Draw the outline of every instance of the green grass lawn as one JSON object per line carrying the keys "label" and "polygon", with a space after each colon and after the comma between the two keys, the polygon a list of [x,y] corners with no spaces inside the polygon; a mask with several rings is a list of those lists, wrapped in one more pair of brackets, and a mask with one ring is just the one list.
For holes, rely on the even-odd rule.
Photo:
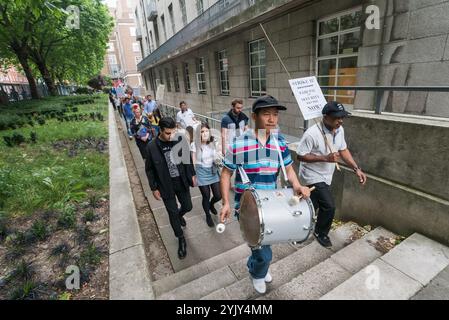
{"label": "green grass lawn", "polygon": [[[91,148],[83,149],[83,144],[79,147],[75,155],[69,155],[70,147],[75,148],[70,142],[87,138],[96,141],[102,139],[107,142],[107,121],[94,120],[61,122],[54,118],[48,119],[44,125],[35,124],[34,127],[28,125],[14,130],[12,129],[0,131],[0,209],[4,216],[8,217],[32,213],[40,209],[46,209],[60,205],[60,202],[81,201],[88,198],[88,192],[104,194],[108,189],[108,158],[107,153],[101,153]],[[77,105],[79,114],[87,114],[91,112],[101,112],[107,119],[107,96],[102,96],[93,104]],[[14,132],[22,134],[28,140],[31,132],[35,132],[37,136],[37,143],[27,142],[23,143],[19,146],[9,147],[3,142],[3,136],[13,134]],[[39,102],[35,110],[53,105],[63,104],[67,101],[62,98],[50,98]],[[54,146],[58,141],[67,141],[66,145]],[[0,116],[11,113],[11,108],[6,111],[0,112]],[[13,107],[21,110],[20,103]],[[67,111],[67,116],[75,113]]]}
{"label": "green grass lawn", "polygon": [[[109,192],[108,119],[108,97],[102,94],[91,96],[54,97],[35,101],[20,102],[0,108],[0,299],[43,299],[88,298],[92,296],[107,298],[107,272]],[[65,270],[70,264],[80,267],[82,288],[76,291],[65,291]]]}

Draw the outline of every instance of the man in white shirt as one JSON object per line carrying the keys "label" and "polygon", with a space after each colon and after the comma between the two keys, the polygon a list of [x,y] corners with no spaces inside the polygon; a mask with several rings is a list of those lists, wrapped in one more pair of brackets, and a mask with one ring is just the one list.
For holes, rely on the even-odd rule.
{"label": "man in white shirt", "polygon": [[[330,190],[333,175],[337,161],[341,158],[345,163],[353,169],[359,180],[362,185],[366,184],[367,177],[356,163],[347,147],[344,135],[344,130],[342,126],[344,118],[351,114],[345,110],[343,105],[337,102],[329,102],[323,109],[323,121],[309,128],[304,134],[300,142],[297,150],[298,158],[301,162],[299,169],[300,183],[309,187],[314,187],[317,189],[310,195],[316,210],[318,208],[318,216],[314,234],[320,244],[325,247],[331,247],[332,243],[328,236],[335,213],[335,206],[333,197]],[[325,136],[329,143],[329,147],[325,141]]]}
{"label": "man in white shirt", "polygon": [[154,110],[157,106],[155,101],[153,100],[151,95],[147,95],[144,104],[144,111],[145,115],[148,114],[153,113]]}
{"label": "man in white shirt", "polygon": [[180,104],[180,108],[181,110],[177,113],[176,120],[177,124],[182,128],[185,129],[190,126],[192,126],[192,127],[196,124],[197,120],[196,120],[193,112],[188,108],[186,102],[181,100]]}

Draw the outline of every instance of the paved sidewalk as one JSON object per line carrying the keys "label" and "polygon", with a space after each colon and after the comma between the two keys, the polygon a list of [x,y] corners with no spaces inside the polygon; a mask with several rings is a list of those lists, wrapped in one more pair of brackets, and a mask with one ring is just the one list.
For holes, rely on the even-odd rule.
{"label": "paved sidewalk", "polygon": [[143,300],[147,300],[154,299],[154,295],[151,285],[151,280],[148,270],[145,256],[143,243],[138,222],[124,158],[120,141],[119,134],[114,115],[114,111],[111,105],[109,105],[109,138],[110,184],[110,229],[109,270],[110,300],[132,300],[136,299]]}
{"label": "paved sidewalk", "polygon": [[[169,223],[168,215],[162,201],[158,201],[154,198],[150,189],[145,170],[145,164],[142,158],[134,140],[129,140],[127,136],[127,142],[129,146],[147,199],[154,216],[174,270],[176,272],[197,264],[203,261],[234,248],[244,243],[240,231],[238,221],[233,221],[228,224],[226,230],[223,234],[218,234],[215,229],[207,226],[203,209],[201,203],[202,198],[198,187],[190,188],[190,192],[192,197],[193,210],[185,215],[187,226],[183,228],[187,242],[187,255],[185,259],[181,260],[177,257],[178,242]],[[218,212],[221,207],[221,201],[215,205]],[[218,223],[218,216],[212,215],[214,222]],[[123,128],[125,128],[125,124],[122,118],[120,118]],[[124,130],[121,134],[127,135]]]}

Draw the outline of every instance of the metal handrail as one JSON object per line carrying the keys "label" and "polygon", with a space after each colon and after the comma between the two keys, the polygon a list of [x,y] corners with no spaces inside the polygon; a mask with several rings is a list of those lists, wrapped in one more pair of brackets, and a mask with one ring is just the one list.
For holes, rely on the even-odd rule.
{"label": "metal handrail", "polygon": [[339,91],[341,90],[366,91],[375,91],[375,114],[382,114],[382,97],[386,91],[401,91],[418,92],[416,91],[425,92],[449,92],[449,86],[319,86],[323,89]]}

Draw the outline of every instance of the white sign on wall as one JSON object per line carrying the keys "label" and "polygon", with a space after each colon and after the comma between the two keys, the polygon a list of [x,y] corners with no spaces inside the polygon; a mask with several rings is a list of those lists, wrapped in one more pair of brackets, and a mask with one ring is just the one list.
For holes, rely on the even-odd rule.
{"label": "white sign on wall", "polygon": [[305,77],[307,78],[290,79],[289,82],[292,90],[298,103],[299,107],[304,119],[308,120],[320,117],[322,116],[322,110],[327,102],[317,81],[316,77]]}
{"label": "white sign on wall", "polygon": [[157,88],[156,95],[155,99],[160,102],[161,101],[163,101],[165,92],[165,85],[161,84],[159,84]]}

